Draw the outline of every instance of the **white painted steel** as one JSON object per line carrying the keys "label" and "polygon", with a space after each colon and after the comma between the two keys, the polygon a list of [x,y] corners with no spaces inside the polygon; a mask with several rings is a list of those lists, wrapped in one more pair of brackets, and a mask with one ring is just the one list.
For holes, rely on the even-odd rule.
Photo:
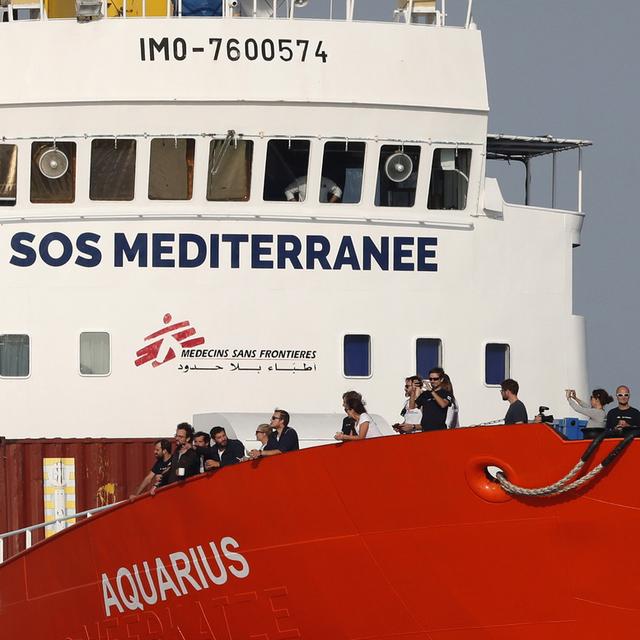
{"label": "white painted steel", "polygon": [[[231,18],[104,20],[78,26],[75,21],[13,22],[1,25],[0,56],[21,61],[4,69],[0,134],[18,145],[17,207],[0,207],[0,294],[3,304],[0,333],[29,333],[31,340],[31,372],[27,379],[0,379],[2,432],[6,437],[81,436],[148,436],[171,432],[176,423],[206,411],[268,415],[276,405],[296,415],[341,414],[341,394],[352,387],[363,393],[371,409],[393,424],[403,406],[403,377],[415,373],[415,345],[418,338],[441,338],[444,366],[453,378],[464,424],[494,420],[507,411],[496,387],[484,384],[484,348],[491,341],[510,344],[511,375],[518,380],[531,416],[540,403],[561,414],[565,407],[563,388],[587,391],[583,321],[572,313],[572,245],[579,244],[583,214],[505,203],[494,180],[485,199],[485,164],[488,106],[481,37],[479,31],[395,23],[369,24],[345,21],[268,20]],[[335,247],[347,235],[358,245],[364,237],[437,237],[437,272],[379,270],[251,269],[245,253],[240,268],[231,268],[226,248],[219,268],[114,267],[113,234],[139,234],[252,234],[327,237]],[[224,138],[230,128],[255,144],[249,202],[207,202],[206,185],[209,137],[196,135],[193,198],[188,201],[149,201],[147,195],[150,138],[202,131]],[[179,369],[180,358],[157,367],[135,365],[136,353],[169,312],[175,321],[188,320],[211,348],[315,350],[314,369],[211,372]],[[328,62],[213,62],[210,56],[146,63],[140,60],[139,38],[185,38],[191,46],[207,43],[213,28],[219,37],[322,40],[329,54]],[[32,204],[29,199],[31,138],[61,139],[77,134],[77,186],[74,204]],[[136,194],[132,202],[98,202],[88,199],[91,137],[123,137],[137,135]],[[272,137],[310,138],[309,197],[302,203],[262,202],[267,142]],[[12,236],[21,231],[38,237],[57,231],[73,239],[86,232],[99,234],[103,261],[95,267],[10,264]],[[325,141],[367,141],[361,202],[335,205],[317,202]],[[422,152],[414,208],[373,207],[380,147],[416,141]],[[467,206],[464,211],[429,211],[426,203],[434,148],[457,146],[472,149]],[[78,342],[81,331],[108,331],[112,347],[111,374],[96,379],[78,374]],[[365,378],[346,378],[342,372],[344,334],[371,334],[372,375]],[[57,50],[56,74],[42,63],[43,51]],[[301,437],[322,440],[311,426],[302,429]]]}

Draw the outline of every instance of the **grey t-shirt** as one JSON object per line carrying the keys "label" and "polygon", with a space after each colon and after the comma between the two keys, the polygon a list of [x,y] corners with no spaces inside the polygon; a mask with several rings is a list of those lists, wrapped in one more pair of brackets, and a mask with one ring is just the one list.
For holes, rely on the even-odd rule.
{"label": "grey t-shirt", "polygon": [[528,418],[526,408],[522,401],[517,400],[510,405],[508,410],[505,416],[505,424],[526,423],[528,422]]}

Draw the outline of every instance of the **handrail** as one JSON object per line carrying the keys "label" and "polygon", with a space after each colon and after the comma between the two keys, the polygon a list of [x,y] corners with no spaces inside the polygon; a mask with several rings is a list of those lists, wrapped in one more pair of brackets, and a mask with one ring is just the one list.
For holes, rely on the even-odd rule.
{"label": "handrail", "polygon": [[[425,15],[435,16],[435,19],[427,19],[426,24],[438,26],[446,26],[446,0],[437,0],[437,9],[427,12],[420,10],[413,12],[413,0],[399,0],[393,16],[383,22],[399,21],[401,14],[407,24],[417,24],[423,22]],[[337,0],[309,0],[309,4],[320,11],[311,16],[313,18],[327,19],[331,21],[356,21],[356,7],[363,4],[358,5],[358,0],[344,0],[344,17],[336,18],[335,4]],[[267,2],[263,0],[249,0],[246,6],[252,7],[244,17],[252,17],[265,16],[263,6],[269,11],[272,18],[286,17],[293,20],[297,15],[297,10],[306,4],[296,4],[296,0],[281,0],[287,10],[285,16],[278,14],[279,1]],[[14,21],[13,11],[37,9],[39,14],[37,20],[66,19],[73,16],[51,18],[48,14],[46,0],[32,0],[31,4],[23,0],[15,2],[9,1],[5,4],[0,5],[0,25],[4,23],[3,14],[8,13],[8,22]],[[108,15],[107,9],[109,4],[108,0],[102,0],[104,14],[94,16],[93,19],[101,19],[146,17],[148,13],[147,0],[141,0],[141,9],[138,14],[127,15],[127,0],[122,0],[121,9],[115,11],[115,15]],[[181,18],[183,14],[182,8],[183,0],[176,0],[172,7],[172,0],[166,0],[165,15],[156,17]],[[237,0],[222,0],[222,16],[232,18],[240,15]],[[459,0],[466,3],[465,20],[460,25],[467,29],[475,28],[472,13],[473,0]],[[17,14],[15,19],[22,21],[31,21],[36,19],[29,16],[25,18]],[[304,17],[310,17],[309,13]]]}
{"label": "handrail", "polygon": [[123,500],[112,504],[87,510],[46,522],[33,525],[12,531],[0,534],[0,563],[4,562],[4,541],[9,538],[25,533],[25,549],[32,547],[32,533],[37,530],[70,520],[86,517],[90,517],[94,514],[100,512],[110,509],[124,502]]}

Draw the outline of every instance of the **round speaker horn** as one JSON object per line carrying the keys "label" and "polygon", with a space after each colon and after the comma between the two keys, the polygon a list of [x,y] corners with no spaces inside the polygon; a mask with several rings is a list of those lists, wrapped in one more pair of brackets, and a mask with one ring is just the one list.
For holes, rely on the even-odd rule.
{"label": "round speaker horn", "polygon": [[388,158],[385,164],[385,175],[392,181],[398,183],[405,181],[411,174],[413,170],[413,163],[411,158],[406,154],[402,152],[396,152]]}
{"label": "round speaker horn", "polygon": [[42,152],[38,161],[38,165],[39,169],[44,176],[50,179],[58,179],[65,175],[69,167],[69,161],[65,153],[55,147],[49,147]]}

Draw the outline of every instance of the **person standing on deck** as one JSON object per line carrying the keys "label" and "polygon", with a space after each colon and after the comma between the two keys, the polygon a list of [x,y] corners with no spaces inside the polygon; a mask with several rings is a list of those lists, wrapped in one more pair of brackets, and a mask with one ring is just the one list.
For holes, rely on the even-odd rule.
{"label": "person standing on deck", "polygon": [[526,408],[522,401],[518,400],[519,384],[514,379],[506,379],[501,384],[501,395],[502,399],[509,402],[509,406],[504,420],[505,424],[517,424],[528,423],[528,417]]}

